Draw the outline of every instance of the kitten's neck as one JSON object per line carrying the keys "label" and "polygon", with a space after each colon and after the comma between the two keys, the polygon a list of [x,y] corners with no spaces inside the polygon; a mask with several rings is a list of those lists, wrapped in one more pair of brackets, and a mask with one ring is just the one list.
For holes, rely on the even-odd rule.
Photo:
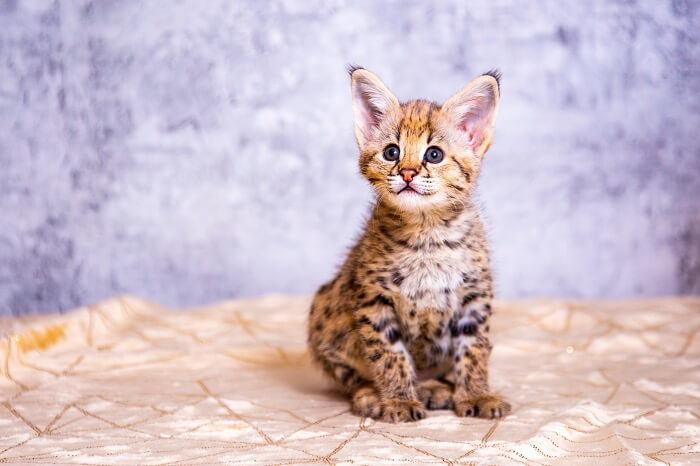
{"label": "kitten's neck", "polygon": [[454,236],[458,237],[464,234],[466,230],[470,229],[472,224],[479,221],[478,211],[469,197],[441,209],[408,211],[399,210],[380,201],[375,206],[368,227],[384,233],[389,231],[399,238],[412,242],[420,242],[432,239],[443,240]]}

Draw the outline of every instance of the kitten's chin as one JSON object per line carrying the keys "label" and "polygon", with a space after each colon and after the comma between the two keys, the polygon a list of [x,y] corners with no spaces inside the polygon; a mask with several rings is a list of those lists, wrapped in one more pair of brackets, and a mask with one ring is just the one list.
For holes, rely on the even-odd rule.
{"label": "kitten's chin", "polygon": [[392,207],[398,210],[409,212],[429,211],[438,208],[441,204],[441,193],[425,194],[419,193],[411,189],[406,189],[398,193],[393,193],[393,192],[384,198]]}

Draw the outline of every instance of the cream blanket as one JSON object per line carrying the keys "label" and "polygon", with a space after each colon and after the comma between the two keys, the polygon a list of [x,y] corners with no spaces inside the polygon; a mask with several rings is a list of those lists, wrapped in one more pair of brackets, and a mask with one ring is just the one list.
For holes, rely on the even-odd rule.
{"label": "cream blanket", "polygon": [[395,425],[357,418],[348,412],[348,402],[336,393],[310,364],[305,349],[305,321],[309,298],[274,297],[226,302],[176,313],[137,298],[121,297],[62,315],[0,320],[0,463],[187,464],[220,463],[263,463],[286,464],[329,463],[394,464],[408,463],[481,464],[700,464],[700,298],[689,298],[604,302],[582,302],[549,300],[496,302],[493,325],[492,387],[510,400],[514,412],[502,422],[456,417],[449,411],[430,411],[425,421]]}

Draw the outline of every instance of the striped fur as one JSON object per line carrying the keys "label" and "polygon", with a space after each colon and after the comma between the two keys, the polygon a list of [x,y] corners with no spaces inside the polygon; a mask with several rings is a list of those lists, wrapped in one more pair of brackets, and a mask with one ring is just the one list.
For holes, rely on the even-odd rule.
{"label": "striped fur", "polygon": [[[323,285],[314,296],[309,319],[309,346],[314,360],[350,396],[354,413],[391,422],[416,420],[425,417],[425,409],[452,408],[459,416],[501,417],[510,410],[510,405],[489,391],[487,367],[491,346],[488,337],[493,291],[488,248],[480,216],[470,197],[484,155],[491,142],[499,94],[498,74],[494,72],[478,77],[441,106],[423,99],[400,103],[375,75],[359,67],[351,68],[351,76],[360,172],[374,187],[378,199],[363,234],[333,280]],[[429,147],[439,148],[445,156],[439,163],[429,163],[424,156]],[[391,143],[399,147],[400,159],[389,162],[382,154]],[[408,185],[407,174],[414,173]]]}

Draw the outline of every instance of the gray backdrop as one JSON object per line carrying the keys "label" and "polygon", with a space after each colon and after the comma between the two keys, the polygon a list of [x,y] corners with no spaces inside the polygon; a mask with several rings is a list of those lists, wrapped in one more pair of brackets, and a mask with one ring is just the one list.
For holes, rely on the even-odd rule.
{"label": "gray backdrop", "polygon": [[177,307],[263,293],[308,293],[331,276],[361,228],[372,195],[357,170],[346,64],[355,62],[377,73],[402,100],[421,96],[441,102],[481,72],[496,66],[503,71],[502,98],[494,146],[487,155],[479,188],[493,246],[498,296],[626,297],[700,292],[700,1],[455,1],[451,2],[263,1],[52,1],[0,0],[0,314],[61,310],[119,293],[133,293]]}

